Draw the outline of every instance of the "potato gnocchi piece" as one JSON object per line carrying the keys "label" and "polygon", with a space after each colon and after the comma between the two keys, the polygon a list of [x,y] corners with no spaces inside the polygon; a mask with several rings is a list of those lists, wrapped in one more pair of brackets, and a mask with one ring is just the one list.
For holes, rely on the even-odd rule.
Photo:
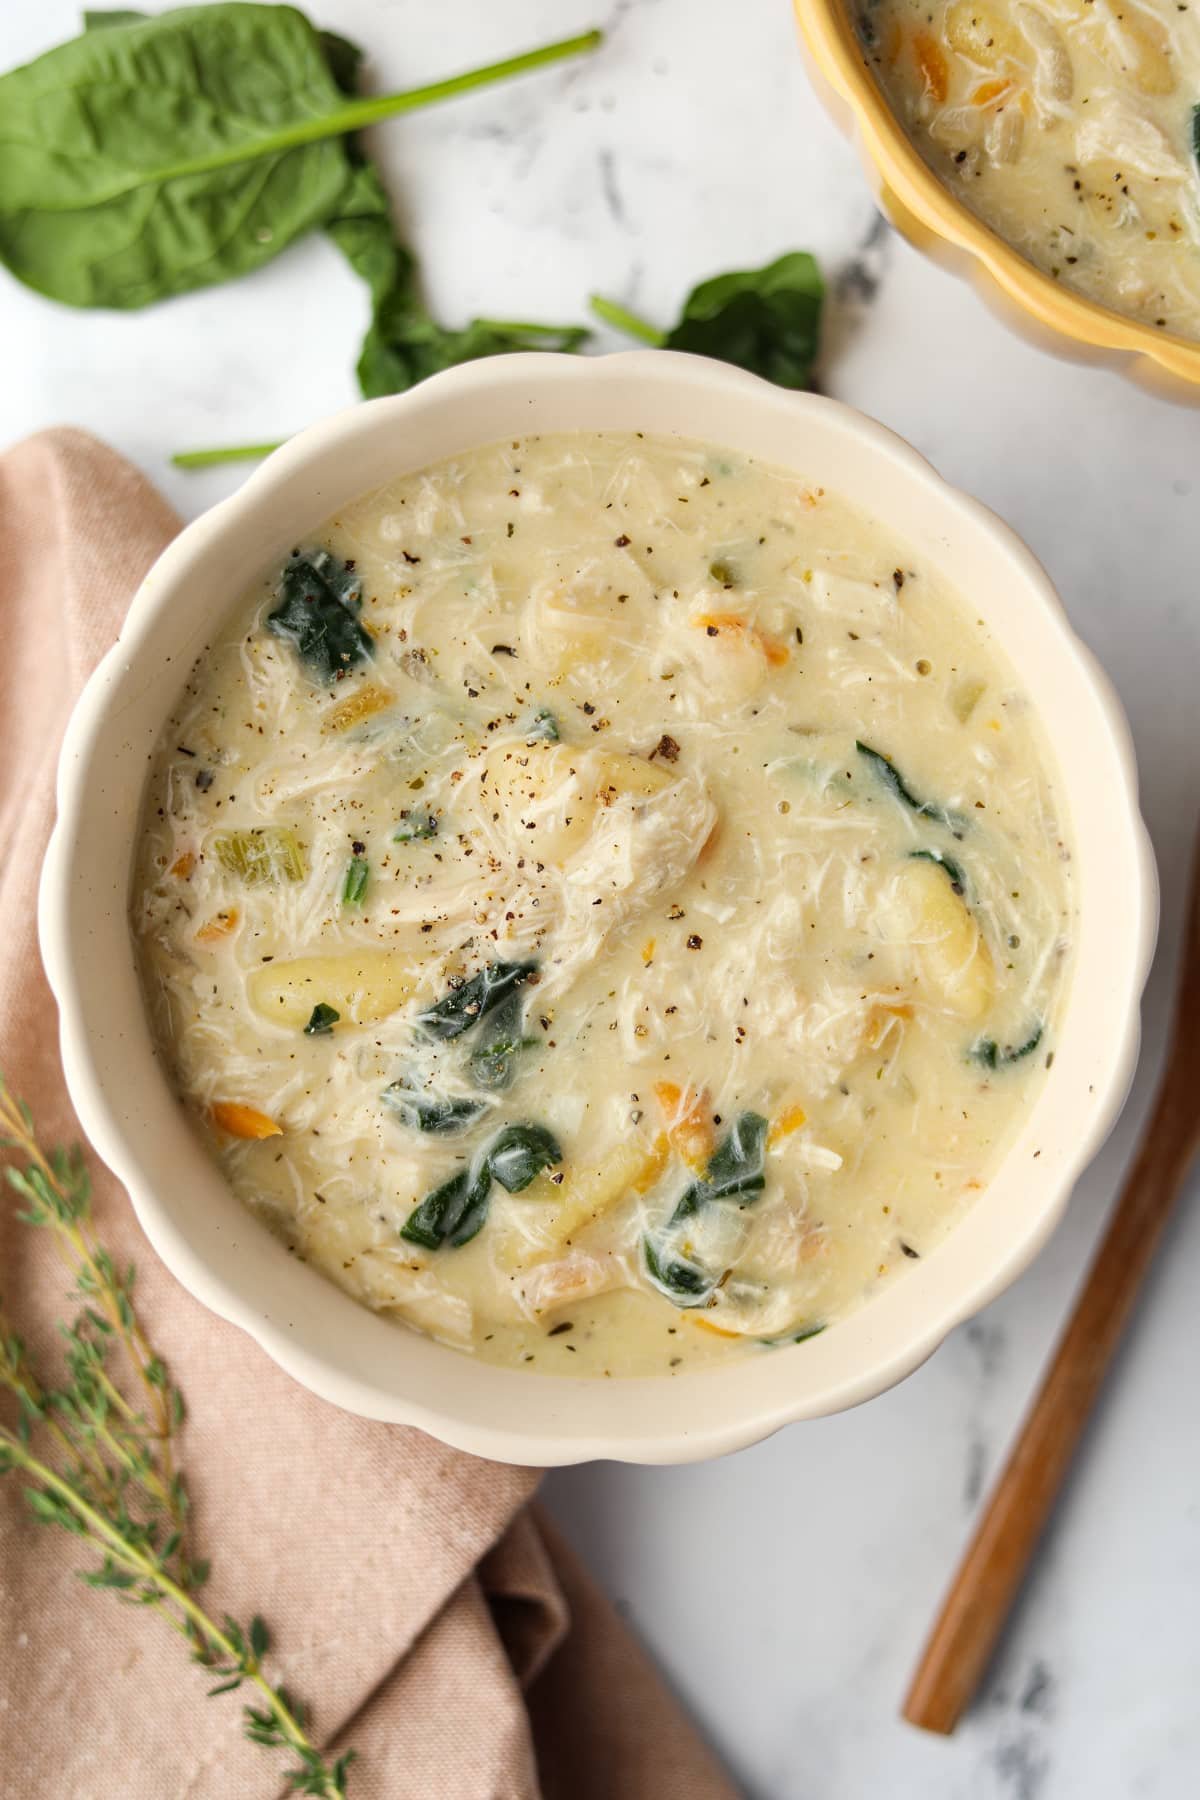
{"label": "potato gnocchi piece", "polygon": [[966,1019],[978,1019],[991,1005],[995,988],[994,962],[978,923],[942,868],[932,862],[908,861],[897,878],[900,892],[902,929],[909,935],[925,982],[935,996]]}
{"label": "potato gnocchi piece", "polygon": [[416,984],[410,952],[367,948],[359,950],[313,954],[290,961],[269,963],[253,971],[247,979],[247,993],[253,1007],[264,1020],[291,1029],[303,1029],[317,1004],[328,1005],[354,1025],[380,1020],[398,1011],[412,997]]}

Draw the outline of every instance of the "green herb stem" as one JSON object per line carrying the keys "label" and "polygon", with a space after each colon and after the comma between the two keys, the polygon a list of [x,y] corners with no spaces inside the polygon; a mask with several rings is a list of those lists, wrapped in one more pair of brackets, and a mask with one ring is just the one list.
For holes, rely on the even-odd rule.
{"label": "green herb stem", "polygon": [[614,328],[653,348],[664,348],[667,334],[624,307],[602,296],[593,294],[589,300],[590,308],[597,317]]}
{"label": "green herb stem", "polygon": [[[155,172],[159,184],[243,164],[306,144],[353,133],[376,123],[539,68],[598,47],[604,37],[601,31],[594,30],[451,77],[388,95],[351,99],[331,110],[283,124],[252,142],[235,135],[223,147],[168,163]],[[136,189],[141,179],[136,172],[93,195],[93,203],[110,202]]]}
{"label": "green herb stem", "polygon": [[[56,1470],[42,1460],[14,1433],[0,1426],[0,1441],[7,1460],[59,1499],[77,1519],[81,1534],[129,1573],[148,1583],[158,1596],[150,1602],[186,1637],[186,1629],[170,1614],[165,1603],[171,1603],[213,1650],[217,1651],[260,1691],[288,1745],[313,1763],[320,1755],[292,1708],[262,1672],[257,1656],[243,1649],[208,1613],[187,1589],[173,1579],[154,1553],[133,1543]],[[330,1773],[322,1792],[331,1800],[343,1800],[346,1785]]]}
{"label": "green herb stem", "polygon": [[197,469],[234,462],[260,460],[279,448],[284,440],[277,441],[184,451],[173,454],[170,459],[173,465],[182,469]]}

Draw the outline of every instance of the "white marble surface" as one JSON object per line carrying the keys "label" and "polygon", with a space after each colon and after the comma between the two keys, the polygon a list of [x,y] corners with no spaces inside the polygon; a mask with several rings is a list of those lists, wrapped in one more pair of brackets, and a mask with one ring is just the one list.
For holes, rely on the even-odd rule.
{"label": "white marble surface", "polygon": [[[1113,1195],[1159,1058],[1196,791],[1200,604],[1200,415],[1152,399],[1116,379],[1052,360],[1009,335],[968,290],[887,235],[869,255],[880,284],[872,304],[834,303],[824,380],[828,389],[908,435],[945,473],[1003,513],[1045,559],[1081,632],[1114,676],[1132,720],[1165,896],[1164,940],[1147,1007],[1146,1053],[1134,1098],[1053,1243],[1027,1277],[897,1391],[850,1415],[803,1426],[722,1464],[670,1472],[596,1466],[552,1478],[547,1497],[755,1800],[1172,1800],[1200,1789],[1200,1669],[1195,1598],[1200,1582],[1200,1414],[1196,1390],[1200,1217],[1186,1204],[982,1703],[951,1742],[922,1737],[896,1718],[907,1673],[984,1484],[996,1467]],[[799,245],[819,252],[836,286],[875,229],[863,175],[808,88],[785,0],[324,0],[320,18],[369,44],[378,87],[407,85],[600,22],[610,37],[594,59],[379,129],[374,143],[422,256],[433,301],[444,315],[581,317],[589,289],[608,291],[665,320],[694,278]],[[233,487],[238,472],[182,477],[165,464],[172,447],[280,435],[349,400],[364,298],[328,248],[312,241],[254,279],[129,316],[69,314],[0,278],[0,438],[66,419],[94,428],[139,462],[190,516]],[[0,66],[29,56],[76,29],[69,0],[9,0],[0,10]]]}

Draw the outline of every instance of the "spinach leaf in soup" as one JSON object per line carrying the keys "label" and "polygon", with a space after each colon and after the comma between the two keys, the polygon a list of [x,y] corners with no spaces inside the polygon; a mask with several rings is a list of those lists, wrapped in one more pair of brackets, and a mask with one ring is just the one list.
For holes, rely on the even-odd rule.
{"label": "spinach leaf in soup", "polygon": [[341,1018],[340,1012],[326,1003],[320,1002],[314,1006],[307,1024],[303,1027],[304,1035],[309,1036],[331,1035],[334,1026]]}
{"label": "spinach leaf in soup", "polygon": [[1017,1043],[1001,1043],[992,1037],[982,1037],[975,1042],[970,1051],[970,1059],[989,1070],[997,1070],[1021,1061],[1034,1053],[1041,1043],[1044,1035],[1044,1026],[1040,1022],[1030,1029],[1025,1038]]}
{"label": "spinach leaf in soup", "polygon": [[704,1305],[715,1287],[715,1278],[694,1261],[679,1256],[656,1244],[647,1235],[642,1244],[645,1270],[652,1284],[677,1307],[688,1308]]}
{"label": "spinach leaf in soup", "polygon": [[487,1109],[487,1102],[467,1097],[451,1097],[416,1088],[404,1079],[390,1084],[380,1096],[389,1110],[407,1128],[435,1135],[455,1135],[468,1129]]}
{"label": "spinach leaf in soup", "polygon": [[374,640],[358,619],[362,600],[362,582],[350,565],[341,561],[326,548],[294,552],[281,572],[276,589],[277,606],[266,618],[267,629],[293,646],[307,672],[318,684],[331,685],[350,669],[374,655]]}
{"label": "spinach leaf in soup", "polygon": [[523,1036],[524,998],[519,990],[514,990],[491,1013],[480,1030],[478,1043],[471,1053],[469,1065],[472,1078],[478,1087],[495,1091],[510,1087],[516,1076],[520,1053],[537,1041]]}
{"label": "spinach leaf in soup", "polygon": [[858,739],[855,746],[859,756],[870,769],[882,786],[901,804],[918,816],[924,817],[943,826],[957,838],[961,838],[968,822],[959,814],[937,804],[919,798],[899,771],[891,758]]}
{"label": "spinach leaf in soup", "polygon": [[418,1016],[418,1022],[427,1035],[440,1041],[456,1038],[474,1027],[536,973],[537,964],[533,962],[514,963],[498,962],[489,965],[450,990],[444,997]]}
{"label": "spinach leaf in soup", "polygon": [[486,1164],[492,1176],[510,1193],[519,1193],[529,1187],[538,1174],[562,1161],[562,1152],[556,1138],[543,1126],[526,1123],[506,1125],[490,1143],[486,1152]]}
{"label": "spinach leaf in soup", "polygon": [[730,1131],[716,1148],[702,1176],[688,1186],[677,1204],[669,1222],[674,1226],[693,1216],[709,1203],[760,1193],[765,1186],[765,1150],[769,1122],[761,1115],[751,1110],[739,1114]]}
{"label": "spinach leaf in soup", "polygon": [[489,1205],[491,1181],[487,1165],[463,1169],[430,1193],[413,1211],[400,1230],[401,1238],[430,1250],[461,1247],[477,1235],[486,1221]]}
{"label": "spinach leaf in soup", "polygon": [[966,879],[962,866],[955,860],[934,848],[922,848],[909,852],[909,860],[919,860],[932,862],[943,870],[955,894],[964,898],[966,891]]}

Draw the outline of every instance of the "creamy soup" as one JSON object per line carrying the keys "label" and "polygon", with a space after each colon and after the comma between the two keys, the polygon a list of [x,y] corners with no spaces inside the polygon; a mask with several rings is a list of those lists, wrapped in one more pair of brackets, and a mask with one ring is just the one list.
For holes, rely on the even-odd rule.
{"label": "creamy soup", "polygon": [[201,657],[154,758],[132,911],[150,1006],[177,1087],[235,1191],[293,1250],[369,1306],[488,1359],[571,1373],[662,1373],[815,1335],[928,1254],[987,1182],[1050,1061],[1072,927],[1065,828],[1037,725],[1011,668],[930,558],[794,474],[693,442],[577,433],[504,442],[399,480],[343,509],[255,584]]}
{"label": "creamy soup", "polygon": [[1195,108],[1200,96],[1200,8],[1168,0],[919,0],[850,0],[866,55],[897,114],[944,183],[1001,236],[1045,272],[1086,297],[1154,327],[1193,339],[1200,336],[1200,185],[1195,156]]}

